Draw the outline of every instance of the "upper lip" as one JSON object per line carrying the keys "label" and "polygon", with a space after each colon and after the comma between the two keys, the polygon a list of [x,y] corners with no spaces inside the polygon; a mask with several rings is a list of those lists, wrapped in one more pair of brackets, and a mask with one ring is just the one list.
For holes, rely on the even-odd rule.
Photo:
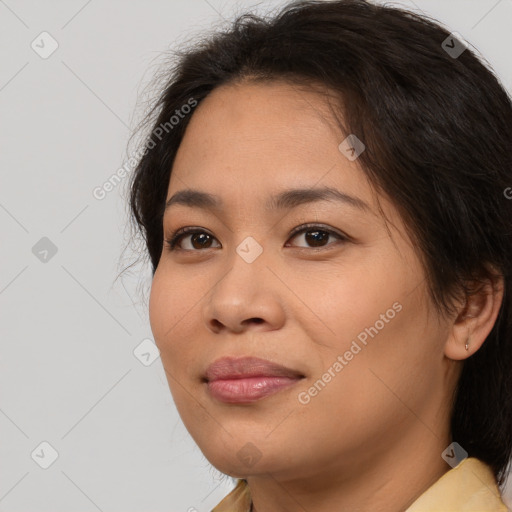
{"label": "upper lip", "polygon": [[296,378],[305,377],[300,372],[264,359],[253,357],[242,357],[238,358],[232,357],[224,357],[218,359],[208,366],[204,377],[206,381],[212,381],[220,379],[236,379],[254,377],[285,377]]}

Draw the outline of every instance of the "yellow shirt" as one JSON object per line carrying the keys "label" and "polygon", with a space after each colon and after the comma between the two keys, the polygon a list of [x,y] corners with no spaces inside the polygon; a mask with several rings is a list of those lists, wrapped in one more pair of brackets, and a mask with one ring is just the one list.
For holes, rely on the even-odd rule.
{"label": "yellow shirt", "polygon": [[[503,502],[492,471],[489,466],[478,459],[470,457],[465,459],[455,467],[446,472],[409,507],[405,512],[507,512],[507,508]],[[210,512],[250,512],[251,502],[249,487],[244,480],[239,480],[236,487]]]}

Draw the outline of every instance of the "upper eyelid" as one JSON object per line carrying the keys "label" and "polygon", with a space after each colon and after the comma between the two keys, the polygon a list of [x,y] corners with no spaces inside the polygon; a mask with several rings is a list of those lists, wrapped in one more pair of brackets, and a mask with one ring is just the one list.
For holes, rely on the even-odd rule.
{"label": "upper eyelid", "polygon": [[306,223],[298,226],[291,231],[290,236],[293,236],[303,231],[307,230],[311,230],[315,228],[319,228],[319,230],[323,230],[341,236],[347,236],[342,233],[337,231],[336,229],[320,223]]}

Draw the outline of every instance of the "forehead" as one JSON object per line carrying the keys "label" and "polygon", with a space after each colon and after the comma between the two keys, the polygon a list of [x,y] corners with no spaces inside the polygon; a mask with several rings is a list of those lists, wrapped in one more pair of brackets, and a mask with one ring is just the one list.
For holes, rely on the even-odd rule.
{"label": "forehead", "polygon": [[228,136],[247,140],[247,145],[244,149],[249,150],[250,143],[266,140],[286,145],[286,141],[294,142],[298,140],[307,148],[307,141],[303,137],[325,136],[325,131],[331,131],[331,137],[340,138],[339,129],[335,126],[327,104],[327,97],[318,92],[284,82],[276,81],[266,82],[245,82],[234,84],[227,84],[214,89],[197,107],[186,131],[193,131],[195,135],[209,135],[209,140],[214,141],[225,140]]}
{"label": "forehead", "polygon": [[344,137],[331,114],[329,105],[322,94],[282,82],[250,83],[224,85],[214,90],[197,107],[189,123],[174,162],[169,185],[169,192],[189,187],[197,188],[201,185],[221,194],[223,190],[244,189],[250,191],[291,187],[311,187],[315,185],[343,187],[344,192],[363,195],[370,201],[368,186],[364,175],[357,163],[349,161],[338,148]]}

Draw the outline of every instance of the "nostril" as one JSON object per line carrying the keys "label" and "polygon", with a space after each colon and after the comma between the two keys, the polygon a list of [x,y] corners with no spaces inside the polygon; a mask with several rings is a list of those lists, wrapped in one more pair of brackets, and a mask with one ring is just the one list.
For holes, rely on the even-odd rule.
{"label": "nostril", "polygon": [[243,325],[252,324],[250,323],[259,324],[264,323],[264,321],[262,318],[256,317],[255,318],[251,318],[244,321],[243,320]]}

